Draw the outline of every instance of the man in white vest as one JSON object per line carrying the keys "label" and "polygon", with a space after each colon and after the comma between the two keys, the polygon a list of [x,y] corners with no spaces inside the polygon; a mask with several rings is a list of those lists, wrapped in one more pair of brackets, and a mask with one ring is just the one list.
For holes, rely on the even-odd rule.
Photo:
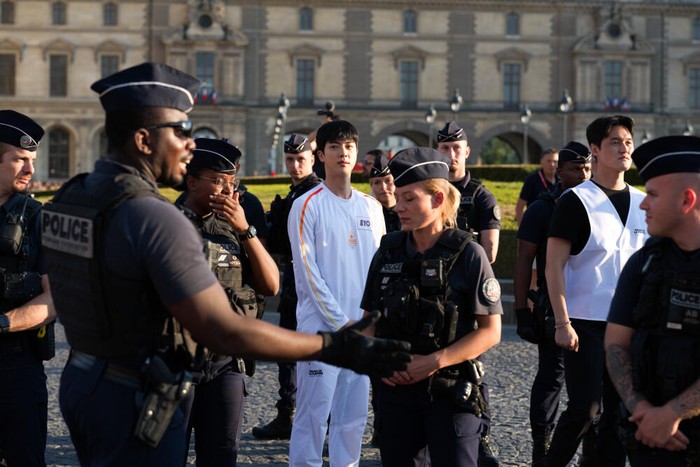
{"label": "man in white vest", "polygon": [[564,349],[565,376],[569,402],[555,429],[546,465],[552,467],[568,465],[584,435],[592,426],[596,414],[602,412],[598,427],[598,465],[625,466],[625,453],[617,435],[616,414],[620,401],[605,369],[603,341],[609,307],[621,269],[632,253],[642,247],[647,237],[644,212],[638,207],[645,194],[625,183],[624,174],[632,164],[634,121],[629,117],[616,115],[597,118],[588,126],[586,134],[591,152],[597,163],[594,177],[563,194],[554,211],[548,239],[546,277],[555,318],[555,342]]}

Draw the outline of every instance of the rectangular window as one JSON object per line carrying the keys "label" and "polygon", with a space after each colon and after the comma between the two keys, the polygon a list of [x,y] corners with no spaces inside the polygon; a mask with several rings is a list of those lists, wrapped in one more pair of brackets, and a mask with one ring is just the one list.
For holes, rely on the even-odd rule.
{"label": "rectangular window", "polygon": [[0,4],[0,24],[15,24],[15,6],[13,1],[2,1]]}
{"label": "rectangular window", "polygon": [[417,33],[417,15],[415,11],[411,10],[404,11],[404,33]]}
{"label": "rectangular window", "polygon": [[404,108],[416,108],[418,99],[418,67],[419,65],[417,61],[400,61],[400,96],[401,106]]}
{"label": "rectangular window", "polygon": [[66,16],[66,4],[62,2],[54,2],[52,5],[52,25],[64,25],[67,23]]}
{"label": "rectangular window", "polygon": [[116,26],[118,22],[118,8],[116,3],[111,2],[104,4],[103,11],[103,25],[108,26]]}
{"label": "rectangular window", "polygon": [[692,19],[692,28],[691,35],[692,41],[696,42],[700,42],[700,17],[696,17]]}
{"label": "rectangular window", "polygon": [[605,97],[611,100],[623,98],[622,85],[622,62],[618,61],[606,61],[604,64],[604,85]]}
{"label": "rectangular window", "polygon": [[506,16],[506,36],[520,36],[519,27],[519,15],[515,13],[508,13]]}
{"label": "rectangular window", "polygon": [[196,62],[195,75],[201,82],[201,86],[206,89],[209,94],[214,87],[215,63],[215,54],[212,52],[196,52]]}
{"label": "rectangular window", "polygon": [[296,63],[297,67],[297,87],[297,104],[302,105],[312,105],[314,98],[314,80],[315,60],[311,59],[297,59]]}
{"label": "rectangular window", "polygon": [[306,7],[299,9],[299,29],[302,31],[313,31],[313,9]]}
{"label": "rectangular window", "polygon": [[519,108],[520,104],[521,67],[520,64],[512,64],[505,63],[503,66],[503,104],[505,109],[515,109]]}
{"label": "rectangular window", "polygon": [[100,55],[100,70],[102,78],[109,76],[119,71],[119,62],[120,57],[117,55]]}
{"label": "rectangular window", "polygon": [[68,59],[67,55],[50,55],[50,96],[55,96],[59,97],[67,95],[67,65]]}
{"label": "rectangular window", "polygon": [[688,70],[689,82],[689,104],[690,108],[695,109],[700,109],[700,66],[695,68],[691,68]]}
{"label": "rectangular window", "polygon": [[10,96],[15,94],[15,75],[16,59],[15,55],[7,54],[0,54],[0,95]]}

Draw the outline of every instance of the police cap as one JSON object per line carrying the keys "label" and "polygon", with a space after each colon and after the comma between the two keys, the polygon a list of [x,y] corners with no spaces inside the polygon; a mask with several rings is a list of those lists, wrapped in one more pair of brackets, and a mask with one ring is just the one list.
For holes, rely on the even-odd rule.
{"label": "police cap", "polygon": [[436,139],[438,143],[442,142],[463,141],[467,141],[466,133],[456,122],[452,121],[448,121],[442,129],[438,131]]}
{"label": "police cap", "polygon": [[558,163],[571,162],[580,163],[582,164],[591,162],[592,156],[588,147],[576,141],[571,141],[564,146],[559,152],[559,156]]}
{"label": "police cap", "polygon": [[311,150],[311,146],[308,138],[298,134],[292,133],[288,139],[289,140],[284,141],[284,153],[295,154],[299,154],[303,152]]}
{"label": "police cap", "polygon": [[390,171],[388,166],[389,160],[387,156],[378,156],[380,157],[375,157],[375,161],[371,169],[370,168],[369,178],[381,177],[389,175]]}
{"label": "police cap", "polygon": [[194,103],[193,94],[200,85],[199,80],[181,71],[164,64],[147,62],[123,70],[102,79],[92,84],[91,89],[99,94],[100,101],[106,112],[126,110],[147,107],[161,107],[177,109],[187,113],[192,110]]}
{"label": "police cap", "polygon": [[416,182],[436,178],[448,179],[450,158],[436,150],[429,148],[409,148],[398,152],[391,160],[388,165],[390,171],[394,178],[394,183],[396,187],[401,187]]}
{"label": "police cap", "polygon": [[0,142],[6,143],[19,148],[32,152],[37,150],[40,140],[44,134],[43,128],[31,118],[18,112],[11,110],[0,110]]}
{"label": "police cap", "polygon": [[188,173],[203,168],[212,170],[216,172],[231,174],[236,174],[236,165],[242,155],[239,149],[227,138],[218,139],[202,138],[195,139],[196,148],[193,152],[193,157],[191,161],[188,165]]}
{"label": "police cap", "polygon": [[675,173],[700,173],[700,137],[692,136],[664,136],[652,140],[639,146],[632,154],[632,158],[638,169],[638,173],[644,182],[657,176]]}

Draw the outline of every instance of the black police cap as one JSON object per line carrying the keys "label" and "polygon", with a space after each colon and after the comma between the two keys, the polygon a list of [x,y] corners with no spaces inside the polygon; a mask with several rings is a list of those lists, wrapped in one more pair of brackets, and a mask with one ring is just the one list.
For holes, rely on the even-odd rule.
{"label": "black police cap", "polygon": [[391,160],[388,165],[390,171],[394,178],[394,186],[401,187],[416,182],[436,178],[441,178],[448,179],[450,158],[438,151],[431,148],[420,148],[419,147],[405,149],[397,153]]}
{"label": "black police cap", "polygon": [[463,141],[467,141],[466,132],[456,122],[452,121],[448,121],[442,129],[438,131],[436,139],[438,143],[442,142]]}
{"label": "black police cap", "polygon": [[164,64],[148,62],[125,69],[102,79],[92,84],[91,89],[99,94],[100,101],[106,112],[125,110],[148,107],[161,107],[177,109],[187,113],[192,110],[194,103],[193,95],[200,85],[199,80],[181,71]]}
{"label": "black police cap", "polygon": [[34,153],[37,149],[40,141],[44,134],[43,128],[31,118],[18,112],[11,110],[0,110],[0,141]]}
{"label": "black police cap", "polygon": [[692,136],[664,136],[652,140],[636,148],[631,157],[638,169],[638,173],[644,182],[654,177],[674,173],[700,173],[700,137]]}
{"label": "black police cap", "polygon": [[377,156],[371,169],[370,170],[369,178],[381,177],[389,175],[390,171],[388,165],[389,161],[388,157],[384,156]]}
{"label": "black police cap", "polygon": [[581,143],[573,141],[571,141],[564,146],[559,152],[559,156],[558,163],[571,162],[580,163],[582,164],[591,162],[592,156],[588,147]]}
{"label": "black police cap", "polygon": [[298,134],[292,133],[288,140],[284,141],[284,152],[291,154],[299,154],[303,152],[311,150],[311,146],[308,138]]}
{"label": "black police cap", "polygon": [[205,168],[221,173],[232,174],[236,174],[236,166],[242,154],[239,149],[226,138],[222,139],[199,138],[195,139],[196,149],[194,150],[192,159],[188,165],[188,172],[198,169]]}

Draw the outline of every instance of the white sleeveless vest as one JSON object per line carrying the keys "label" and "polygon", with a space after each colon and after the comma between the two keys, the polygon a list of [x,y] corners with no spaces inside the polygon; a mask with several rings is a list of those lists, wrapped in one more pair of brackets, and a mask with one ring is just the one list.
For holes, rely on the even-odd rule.
{"label": "white sleeveless vest", "polygon": [[648,237],[644,213],[639,206],[645,195],[639,189],[629,186],[630,204],[626,225],[622,225],[620,218],[608,196],[593,182],[587,181],[572,189],[582,202],[588,216],[591,233],[585,246],[579,254],[570,256],[564,268],[568,317],[587,320],[606,321],[610,305],[621,270],[632,254],[643,246]]}

